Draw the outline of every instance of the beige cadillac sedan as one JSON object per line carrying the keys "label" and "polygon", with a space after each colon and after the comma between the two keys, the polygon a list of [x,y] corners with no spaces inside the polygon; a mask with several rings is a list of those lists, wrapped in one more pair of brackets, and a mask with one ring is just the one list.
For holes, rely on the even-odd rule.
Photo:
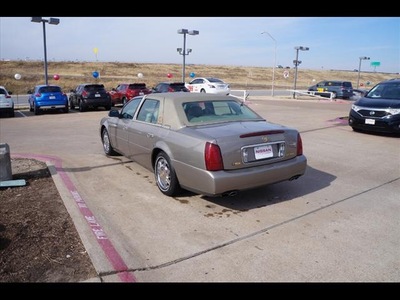
{"label": "beige cadillac sedan", "polygon": [[104,151],[107,156],[122,155],[136,162],[154,173],[157,186],[162,193],[169,196],[179,195],[181,189],[208,196],[222,196],[233,195],[240,191],[284,181],[297,179],[304,174],[307,166],[307,160],[303,152],[301,136],[296,129],[268,122],[236,97],[202,93],[177,93],[156,93],[135,97],[118,110],[112,110],[100,122],[100,136]]}

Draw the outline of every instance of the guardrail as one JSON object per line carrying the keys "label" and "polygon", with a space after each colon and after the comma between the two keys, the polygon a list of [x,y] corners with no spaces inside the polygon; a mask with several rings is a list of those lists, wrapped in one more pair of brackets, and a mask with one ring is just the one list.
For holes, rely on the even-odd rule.
{"label": "guardrail", "polygon": [[247,92],[247,90],[231,90],[231,92],[243,92],[243,96],[237,96],[230,93],[230,95],[236,97],[240,99],[244,102],[245,102],[250,94],[250,93]]}
{"label": "guardrail", "polygon": [[[335,93],[331,92],[320,92],[316,91],[300,90],[287,90],[295,94],[297,94],[310,96],[318,98],[322,98],[326,99],[328,97],[324,97],[320,95],[322,94],[329,94],[329,98],[331,101],[335,99]],[[316,94],[314,93],[318,93],[318,95]]]}

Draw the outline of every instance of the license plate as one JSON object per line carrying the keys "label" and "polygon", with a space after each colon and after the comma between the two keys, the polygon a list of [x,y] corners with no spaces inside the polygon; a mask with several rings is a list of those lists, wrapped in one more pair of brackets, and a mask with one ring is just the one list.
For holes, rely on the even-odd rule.
{"label": "license plate", "polygon": [[54,96],[49,96],[49,99],[56,99],[56,97]]}
{"label": "license plate", "polygon": [[255,157],[257,160],[262,159],[273,157],[273,150],[271,145],[264,145],[262,146],[254,147],[254,151]]}
{"label": "license plate", "polygon": [[317,88],[317,91],[320,92],[324,92],[324,88]]}
{"label": "license plate", "polygon": [[95,97],[101,97],[101,95],[99,94],[95,94]]}
{"label": "license plate", "polygon": [[365,122],[365,124],[374,125],[375,125],[375,120],[373,119],[366,119]]}

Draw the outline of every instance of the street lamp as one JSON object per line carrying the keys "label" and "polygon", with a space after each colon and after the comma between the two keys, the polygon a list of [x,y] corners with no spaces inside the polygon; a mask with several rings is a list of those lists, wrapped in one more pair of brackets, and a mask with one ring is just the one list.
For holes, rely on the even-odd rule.
{"label": "street lamp", "polygon": [[359,86],[360,74],[361,68],[361,61],[364,60],[368,60],[371,58],[369,57],[363,56],[365,57],[359,57],[359,65],[358,72],[357,87],[358,90]]}
{"label": "street lamp", "polygon": [[185,56],[192,52],[192,49],[187,49],[186,51],[186,34],[193,35],[198,35],[200,31],[194,30],[180,29],[176,32],[178,32],[178,34],[183,34],[184,37],[183,42],[183,49],[181,48],[177,48],[177,52],[178,51],[180,55],[183,55],[182,77],[182,82],[185,82]]}
{"label": "street lamp", "polygon": [[260,34],[264,34],[264,33],[268,34],[273,41],[274,43],[274,63],[273,67],[272,82],[272,86],[271,95],[274,96],[274,87],[275,75],[276,59],[277,42],[276,41],[272,36],[271,34],[265,31]]}
{"label": "street lamp", "polygon": [[295,66],[294,86],[293,99],[295,98],[296,85],[297,81],[297,77],[298,65],[301,64],[301,61],[298,60],[299,50],[306,51],[310,50],[309,49],[309,47],[297,46],[294,48],[296,51],[296,58],[293,62]]}
{"label": "street lamp", "polygon": [[48,85],[48,81],[47,62],[47,57],[46,42],[46,38],[45,23],[48,23],[52,25],[58,25],[60,21],[58,18],[43,19],[42,17],[32,17],[31,22],[42,23],[43,23],[43,30],[44,50],[44,60],[45,80],[45,84]]}

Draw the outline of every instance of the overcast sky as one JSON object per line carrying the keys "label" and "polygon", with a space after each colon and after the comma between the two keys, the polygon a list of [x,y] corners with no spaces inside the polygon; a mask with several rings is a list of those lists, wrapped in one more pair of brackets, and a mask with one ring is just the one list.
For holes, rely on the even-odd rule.
{"label": "overcast sky", "polygon": [[[299,68],[319,70],[328,70],[333,69],[348,70],[359,69],[360,57],[370,57],[370,60],[362,60],[361,70],[396,73],[400,73],[400,17],[65,17],[49,16],[61,19],[58,25],[46,24],[47,61],[90,61],[182,64],[183,56],[177,52],[177,48],[183,48],[184,35],[178,33],[178,29],[199,30],[199,35],[186,35],[186,48],[193,50],[186,58],[186,64],[272,67],[275,63],[275,55],[277,65],[293,67],[293,62],[296,58],[296,46],[308,47],[310,51],[298,51]],[[32,23],[30,17],[0,17],[0,60],[44,60],[43,27],[42,23]]]}

